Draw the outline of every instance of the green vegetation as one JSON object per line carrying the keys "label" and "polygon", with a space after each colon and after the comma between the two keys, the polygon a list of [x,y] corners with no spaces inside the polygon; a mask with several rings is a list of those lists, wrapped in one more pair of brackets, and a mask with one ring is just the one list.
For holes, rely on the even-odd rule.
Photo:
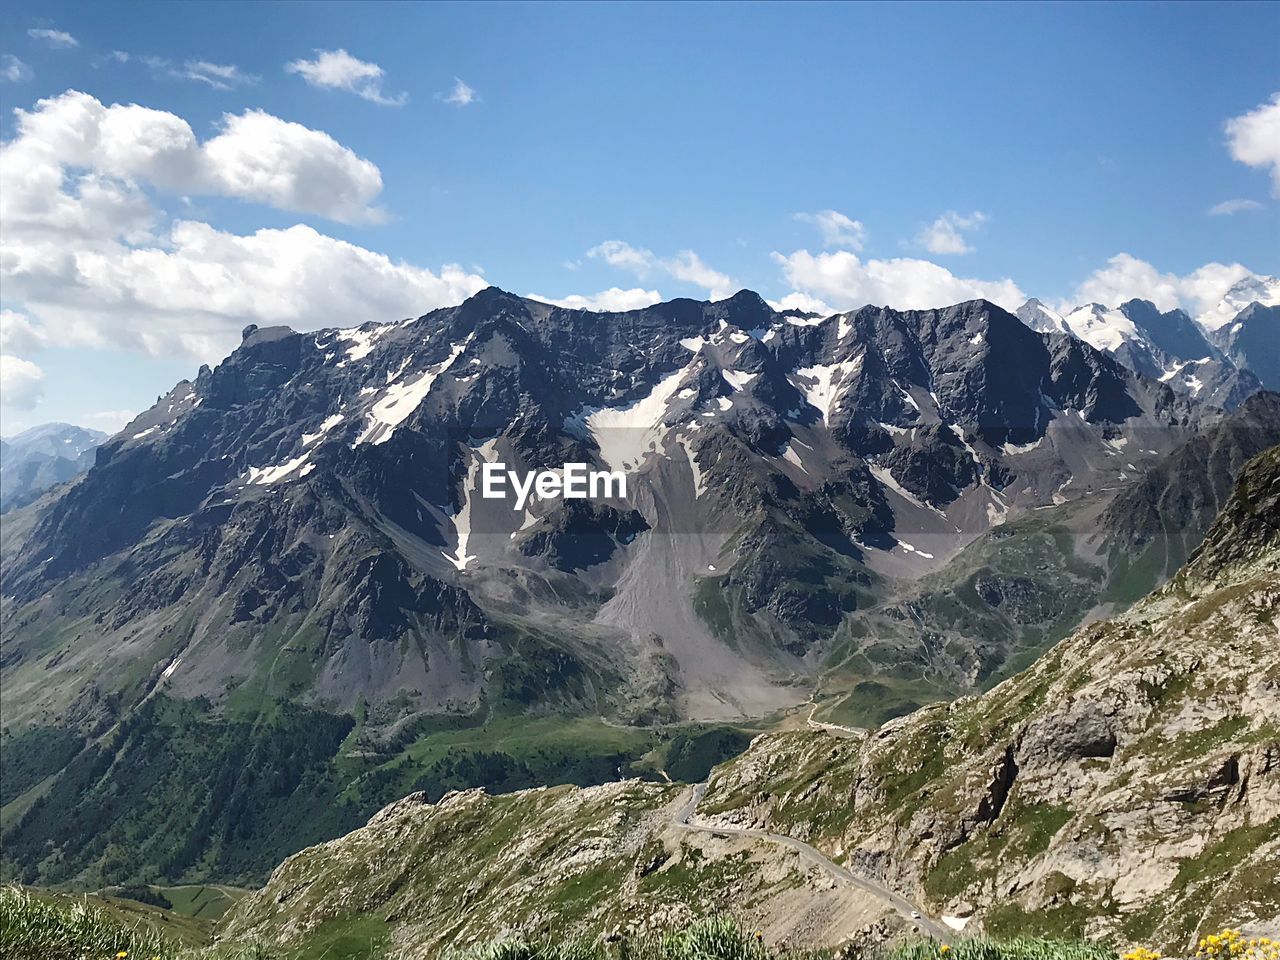
{"label": "green vegetation", "polygon": [[179,915],[205,921],[214,921],[220,918],[246,891],[217,885],[183,885],[183,886],[151,888],[154,893],[168,901],[170,909]]}
{"label": "green vegetation", "polygon": [[597,719],[565,716],[422,717],[390,727],[381,716],[376,727],[363,706],[352,717],[271,701],[254,713],[245,703],[225,715],[203,701],[183,701],[155,695],[131,714],[104,739],[86,746],[59,728],[38,729],[4,739],[5,777],[4,876],[24,883],[99,888],[119,884],[165,886],[215,881],[257,886],[281,860],[302,848],[352,831],[384,805],[419,790],[434,802],[450,791],[482,787],[493,795],[554,784],[594,785],[629,776],[697,781],[715,764],[744,750],[750,737],[734,727],[693,725],[656,729],[614,726]]}
{"label": "green vegetation", "polygon": [[[813,960],[847,955],[842,951],[810,951],[770,948],[756,934],[743,930],[736,922],[721,917],[698,921],[685,930],[638,936],[621,936],[610,942],[574,939],[532,940],[516,936],[446,954],[447,960],[777,960]],[[1097,942],[1024,938],[1005,940],[971,938],[958,941],[954,946],[941,947],[934,941],[915,941],[871,953],[875,960],[1059,960],[1116,960],[1114,948]]]}
{"label": "green vegetation", "polygon": [[721,726],[690,733],[678,733],[666,747],[664,769],[673,780],[689,783],[701,782],[707,777],[712,767],[743,752],[750,743],[751,735],[737,728]]}
{"label": "green vegetation", "polygon": [[42,893],[8,885],[0,887],[0,955],[9,960],[50,960],[54,958],[84,958],[88,960],[110,960],[125,955],[142,960],[284,960],[284,955],[253,944],[212,948],[201,945],[207,942],[207,933],[161,911],[141,909],[125,902],[95,897]]}
{"label": "green vegetation", "polygon": [[886,590],[877,606],[862,602],[831,636],[821,694],[834,702],[825,719],[870,729],[927,704],[993,686],[1029,666],[1074,629],[1087,612],[1103,599],[1106,566],[1081,557],[1077,529],[1084,525],[1079,505],[1069,504],[1001,525],[965,548],[943,568],[915,582]]}
{"label": "green vegetation", "polygon": [[[743,931],[733,920],[712,918],[697,922],[683,930],[644,936],[622,936],[612,943],[603,943],[597,940],[559,938],[537,941],[516,937],[446,954],[447,960],[752,960],[771,960],[782,955],[763,944],[757,936]],[[828,955],[801,951],[787,951],[788,960],[806,960]]]}
{"label": "green vegetation", "polygon": [[[1116,950],[1104,942],[1023,937],[1004,939],[976,937],[958,940],[949,950],[941,952],[947,960],[1115,960]],[[939,947],[931,941],[911,943],[891,949],[882,956],[881,960],[938,960],[940,953]]]}
{"label": "green vegetation", "polygon": [[0,782],[0,807],[5,806],[45,778],[61,770],[83,746],[83,736],[73,729],[61,727],[43,727],[12,734],[7,729],[0,739],[0,751],[4,758],[4,775]]}

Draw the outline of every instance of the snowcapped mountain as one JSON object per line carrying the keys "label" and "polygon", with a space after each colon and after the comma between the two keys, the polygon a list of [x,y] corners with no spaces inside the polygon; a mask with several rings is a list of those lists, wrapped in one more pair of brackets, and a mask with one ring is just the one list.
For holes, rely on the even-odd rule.
{"label": "snowcapped mountain", "polygon": [[1018,308],[1015,315],[1029,327],[1037,332],[1070,334],[1073,333],[1062,315],[1048,307],[1036,298],[1031,298]]}
{"label": "snowcapped mountain", "polygon": [[107,434],[64,423],[49,423],[34,427],[0,442],[0,512],[27,503],[49,488],[73,478],[88,469],[93,461],[95,448],[107,439]]}
{"label": "snowcapped mountain", "polygon": [[[1030,328],[1043,332],[1068,334],[1119,360],[1129,369],[1168,384],[1174,391],[1225,409],[1233,409],[1267,382],[1245,364],[1238,363],[1182,309],[1163,312],[1149,301],[1134,299],[1114,308],[1091,302],[1062,315],[1033,299],[1018,309],[1017,314]],[[1265,285],[1260,277],[1256,285],[1237,285],[1235,297],[1258,291]]]}
{"label": "snowcapped mountain", "polygon": [[1210,337],[1227,358],[1239,368],[1251,370],[1270,389],[1280,388],[1280,297],[1277,302],[1269,305],[1258,302],[1252,303],[1237,314],[1231,323],[1214,331]]}
{"label": "snowcapped mountain", "polygon": [[[6,607],[32,630],[63,604],[105,624],[49,674],[6,683],[41,709],[66,708],[87,656],[105,685],[152,662],[158,683],[185,696],[224,697],[229,676],[261,682],[252,663],[284,657],[303,672],[308,697],[345,708],[363,698],[406,697],[421,710],[476,703],[500,662],[534,645],[569,662],[612,698],[691,716],[754,714],[788,701],[841,620],[882,577],[914,576],[940,565],[976,536],[1018,515],[1120,484],[1176,445],[1200,419],[1200,409],[1076,339],[1040,335],[984,300],[926,312],[868,308],[819,320],[777,313],[752,292],[711,304],[679,300],[617,315],[561,309],[489,288],[460,305],[411,320],[308,333],[251,327],[227,361],[180,385],[101,447],[94,470],[45,510],[6,572]],[[480,467],[498,460],[517,470],[555,470],[573,461],[625,471],[631,482],[625,502],[532,501],[522,510],[476,495]],[[581,697],[584,679],[556,696]]]}
{"label": "snowcapped mountain", "polygon": [[1255,302],[1264,306],[1280,306],[1280,277],[1258,276],[1249,276],[1239,281],[1230,288],[1219,303],[1196,318],[1198,322],[1207,332],[1216,333],[1236,320],[1240,313]]}

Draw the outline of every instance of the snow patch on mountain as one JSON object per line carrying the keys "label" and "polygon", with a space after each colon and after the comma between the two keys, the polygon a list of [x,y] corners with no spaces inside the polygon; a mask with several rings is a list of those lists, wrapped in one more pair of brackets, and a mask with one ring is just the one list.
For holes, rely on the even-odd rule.
{"label": "snow patch on mountain", "polygon": [[476,555],[471,555],[466,552],[472,529],[473,495],[476,489],[481,465],[495,460],[498,438],[494,438],[473,449],[462,491],[463,501],[458,511],[450,518],[454,527],[458,546],[453,554],[442,551],[442,555],[459,571],[464,571],[470,562],[476,559]]}
{"label": "snow patch on mountain", "polygon": [[756,378],[759,374],[740,372],[742,371],[722,370],[722,377],[736,391],[740,392]]}
{"label": "snow patch on mountain", "polygon": [[820,365],[798,369],[795,374],[802,382],[794,384],[801,390],[807,402],[821,413],[824,423],[828,423],[831,415],[838,406],[842,383],[859,369],[864,356],[860,354],[851,359],[824,365]]}
{"label": "snow patch on mountain", "polygon": [[250,467],[244,477],[244,482],[249,485],[268,485],[277,483],[286,479],[297,471],[299,480],[314,470],[315,464],[307,462],[309,455],[305,453],[288,461],[277,465],[265,467]]}
{"label": "snow patch on mountain", "polygon": [[1126,341],[1139,340],[1141,336],[1134,322],[1118,309],[1111,309],[1095,303],[1078,308],[1067,315],[1064,320],[1072,333],[1079,339],[1104,352],[1111,352],[1120,348]]}
{"label": "snow patch on mountain", "polygon": [[440,375],[449,369],[470,343],[473,337],[469,335],[465,340],[453,346],[448,357],[407,383],[394,383],[387,388],[369,411],[367,426],[352,446],[357,446],[364,443],[381,444],[390,439],[394,432],[421,404]]}
{"label": "snow patch on mountain", "polygon": [[316,433],[306,434],[302,434],[302,443],[304,447],[309,446],[322,438],[334,427],[344,420],[344,416],[340,413],[327,417],[321,424],[319,429]]}
{"label": "snow patch on mountain", "polygon": [[782,453],[783,459],[791,463],[803,472],[808,473],[807,469],[796,452],[794,450],[791,442],[788,442]]}
{"label": "snow patch on mountain", "polygon": [[336,333],[337,338],[352,344],[347,349],[343,360],[336,365],[340,368],[350,363],[360,361],[370,354],[378,342],[394,325],[387,324],[375,326],[367,330],[359,327],[339,330]]}
{"label": "snow patch on mountain", "polygon": [[599,449],[601,458],[611,469],[629,472],[637,468],[651,449],[662,454],[661,441],[665,432],[664,418],[669,404],[688,368],[682,368],[663,378],[647,395],[627,408],[604,408],[588,413],[583,419],[588,433]]}

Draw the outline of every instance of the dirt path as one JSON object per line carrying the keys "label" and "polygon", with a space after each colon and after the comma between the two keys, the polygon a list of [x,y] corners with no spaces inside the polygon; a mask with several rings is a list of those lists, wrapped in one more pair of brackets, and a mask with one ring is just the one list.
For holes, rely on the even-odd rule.
{"label": "dirt path", "polygon": [[788,848],[797,853],[802,861],[816,866],[835,879],[849,884],[884,901],[923,933],[942,943],[949,944],[953,942],[953,931],[944,924],[927,916],[922,909],[898,894],[874,881],[853,873],[830,859],[810,845],[789,836],[753,829],[702,825],[689,822],[708,786],[705,782],[694,786],[691,798],[674,816],[672,824],[682,829],[719,836],[740,836],[765,840]]}

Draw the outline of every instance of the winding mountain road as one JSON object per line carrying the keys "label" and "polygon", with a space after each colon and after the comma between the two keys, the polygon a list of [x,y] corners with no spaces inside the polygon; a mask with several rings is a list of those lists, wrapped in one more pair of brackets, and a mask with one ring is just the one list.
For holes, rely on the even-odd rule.
{"label": "winding mountain road", "polygon": [[672,824],[681,829],[719,836],[738,836],[765,840],[788,848],[797,853],[802,861],[816,866],[835,879],[849,884],[886,902],[918,929],[941,943],[949,944],[953,942],[954,932],[944,924],[929,917],[917,906],[898,894],[874,881],[855,874],[831,860],[815,848],[795,838],[756,829],[701,825],[689,822],[709,785],[704,782],[694,786],[691,798],[675,815]]}
{"label": "winding mountain road", "polygon": [[860,739],[866,736],[867,731],[837,724],[815,720],[814,717],[819,706],[814,702],[806,719],[807,726],[812,729],[826,732],[834,736],[845,739]]}

